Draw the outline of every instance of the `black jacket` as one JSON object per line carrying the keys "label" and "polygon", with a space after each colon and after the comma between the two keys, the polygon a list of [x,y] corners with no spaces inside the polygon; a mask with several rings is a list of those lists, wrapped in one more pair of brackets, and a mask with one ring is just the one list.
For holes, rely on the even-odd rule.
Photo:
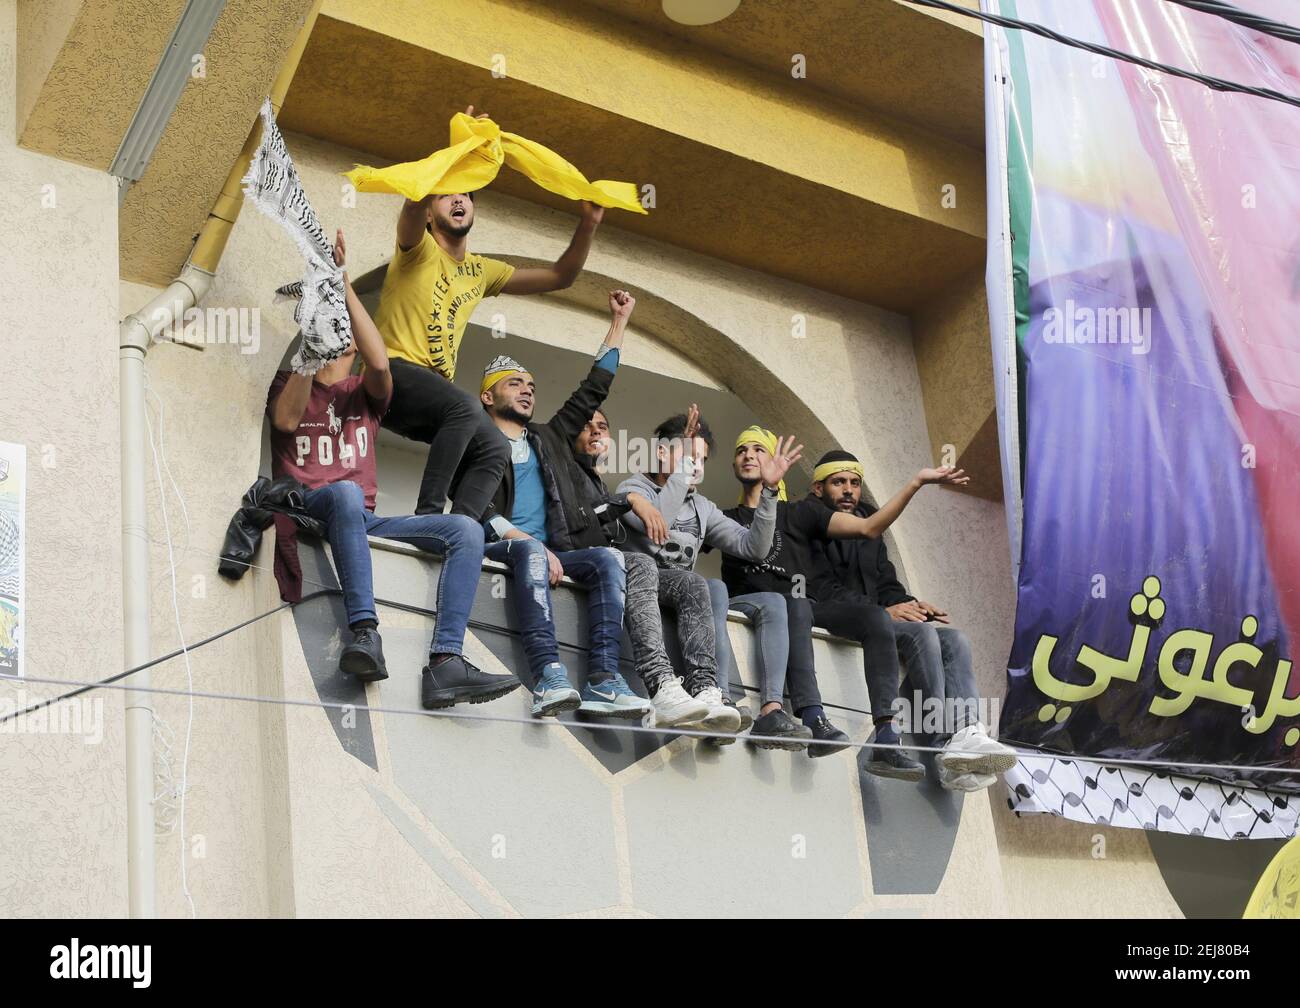
{"label": "black jacket", "polygon": [[[589,547],[603,547],[619,540],[621,527],[616,520],[630,509],[625,494],[608,494],[596,473],[577,459],[573,450],[576,438],[608,395],[615,374],[594,364],[588,375],[555,415],[545,423],[529,423],[525,429],[528,441],[538,460],[544,488],[548,546],[556,552]],[[498,514],[509,520],[513,511],[515,487],[513,465],[507,465],[503,479],[484,517],[485,524]]]}
{"label": "black jacket", "polygon": [[239,508],[230,521],[221,551],[218,572],[225,577],[238,580],[250,566],[260,544],[263,532],[271,525],[275,513],[287,514],[298,527],[320,536],[325,535],[325,525],[307,514],[304,508],[304,495],[307,488],[289,476],[273,479],[261,475],[244,495]]}
{"label": "black jacket", "polygon": [[[883,538],[810,541],[809,593],[819,602],[858,601],[864,597],[870,602],[884,608],[913,598],[901,583],[889,558]],[[877,510],[864,502],[859,504],[854,513],[860,517],[867,517]],[[826,507],[825,501],[810,492],[809,497],[818,500]]]}

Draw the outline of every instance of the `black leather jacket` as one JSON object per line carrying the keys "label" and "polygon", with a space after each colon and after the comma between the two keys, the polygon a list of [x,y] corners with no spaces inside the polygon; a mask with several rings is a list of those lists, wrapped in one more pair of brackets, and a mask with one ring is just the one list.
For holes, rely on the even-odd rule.
{"label": "black leather jacket", "polygon": [[237,581],[250,566],[260,544],[263,532],[272,522],[275,513],[282,513],[290,517],[298,527],[319,536],[325,535],[325,525],[305,512],[304,495],[308,488],[288,476],[274,478],[261,476],[249,487],[228,526],[220,556],[218,571],[224,577]]}
{"label": "black leather jacket", "polygon": [[[608,494],[595,473],[580,463],[573,452],[576,438],[608,395],[615,374],[594,364],[588,375],[555,415],[545,423],[529,423],[526,428],[527,439],[538,460],[544,488],[548,547],[557,552],[590,547],[604,547],[621,540],[623,530],[617,519],[630,510],[626,494]],[[514,465],[507,465],[503,479],[484,517],[485,525],[499,514],[509,519],[514,509]],[[487,524],[489,538],[496,538],[494,530]]]}

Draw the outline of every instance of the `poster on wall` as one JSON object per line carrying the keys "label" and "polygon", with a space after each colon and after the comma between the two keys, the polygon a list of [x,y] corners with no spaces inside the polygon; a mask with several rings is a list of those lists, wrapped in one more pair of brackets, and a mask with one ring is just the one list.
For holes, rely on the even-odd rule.
{"label": "poster on wall", "polygon": [[0,442],[0,674],[14,676],[23,675],[21,618],[23,601],[24,557],[25,445]]}
{"label": "poster on wall", "polygon": [[[990,220],[989,290],[1004,475],[1017,554],[1017,614],[1000,735],[1024,754],[1008,777],[1012,809],[1091,822],[1228,838],[1292,836],[1300,809],[1300,762],[1300,671],[1291,666],[1300,623],[1300,354],[1300,162],[1295,144],[1300,108],[1259,97],[1228,93],[1022,32],[990,28],[986,33]],[[984,0],[984,9],[1167,64],[1253,86],[1300,94],[1300,47],[1194,11],[1132,0]],[[1257,0],[1257,13],[1283,20],[1295,12],[1278,0]]]}

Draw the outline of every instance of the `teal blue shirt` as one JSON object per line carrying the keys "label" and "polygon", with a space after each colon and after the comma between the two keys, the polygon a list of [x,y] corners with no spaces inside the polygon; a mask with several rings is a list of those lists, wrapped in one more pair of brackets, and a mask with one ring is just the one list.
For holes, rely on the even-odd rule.
{"label": "teal blue shirt", "polygon": [[[513,512],[508,521],[515,527],[543,543],[547,541],[544,485],[538,461],[525,433],[523,443],[512,442],[512,459],[522,457],[523,461],[512,461],[515,487]],[[596,365],[611,372],[616,372],[620,359],[618,348],[602,347],[596,358]]]}
{"label": "teal blue shirt", "polygon": [[509,520],[517,529],[544,543],[547,541],[544,485],[538,459],[525,435],[522,450],[512,443],[515,458],[526,452],[526,458],[522,461],[512,461],[515,487],[513,511]]}

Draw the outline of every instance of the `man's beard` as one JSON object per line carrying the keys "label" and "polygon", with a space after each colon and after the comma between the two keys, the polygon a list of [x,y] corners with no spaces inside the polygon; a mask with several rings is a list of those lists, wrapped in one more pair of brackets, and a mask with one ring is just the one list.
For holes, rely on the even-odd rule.
{"label": "man's beard", "polygon": [[531,422],[532,418],[531,414],[526,415],[518,410],[512,405],[498,407],[496,410],[496,415],[505,420],[525,425]]}
{"label": "man's beard", "polygon": [[461,225],[457,225],[449,220],[445,222],[439,221],[437,225],[438,229],[448,236],[456,238],[463,237],[469,233],[473,225],[472,221],[466,224]]}

